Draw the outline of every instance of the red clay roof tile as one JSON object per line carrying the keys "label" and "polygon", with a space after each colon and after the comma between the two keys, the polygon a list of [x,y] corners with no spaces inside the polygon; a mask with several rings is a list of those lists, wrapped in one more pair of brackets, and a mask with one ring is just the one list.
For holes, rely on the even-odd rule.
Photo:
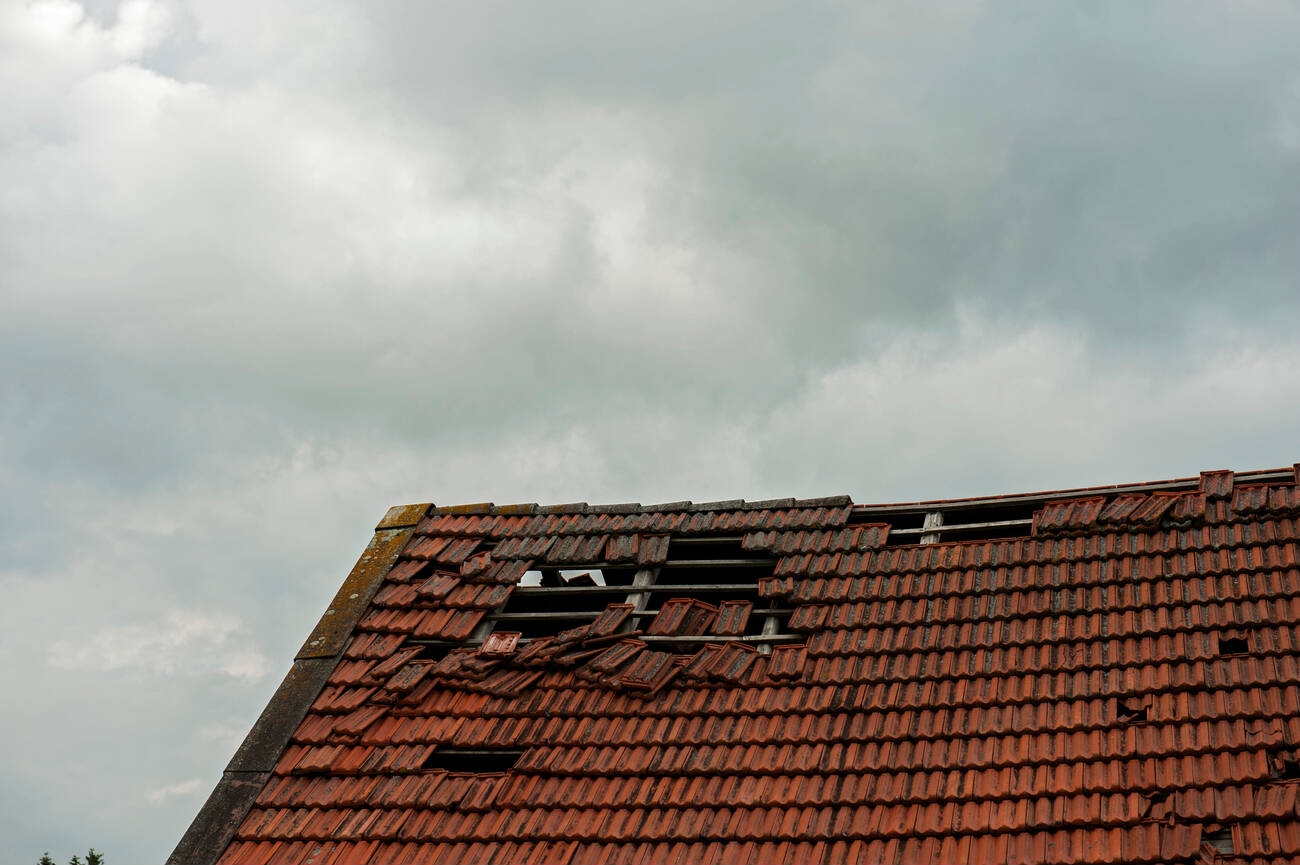
{"label": "red clay roof tile", "polygon": [[[889,510],[856,509],[846,502],[542,508],[482,506],[431,511],[363,615],[345,651],[224,854],[224,861],[646,861],[1132,862],[1187,861],[1200,857],[1203,826],[1232,825],[1235,854],[1288,862],[1300,849],[1296,783],[1277,777],[1292,772],[1300,725],[1300,495],[1292,471],[1261,476],[1214,472],[1164,488],[1043,495],[1023,538],[897,545]],[[435,661],[421,644],[465,641],[502,604],[533,559],[596,566],[626,583],[637,568],[652,572],[669,559],[672,537],[710,537],[776,558],[772,573],[752,577],[759,601],[789,608],[787,635],[761,650],[745,641],[755,598],[656,591],[649,605],[660,613],[633,626],[632,603],[590,607],[594,621],[541,640],[497,632]],[[432,748],[478,749],[514,767],[480,775],[422,769]]]}

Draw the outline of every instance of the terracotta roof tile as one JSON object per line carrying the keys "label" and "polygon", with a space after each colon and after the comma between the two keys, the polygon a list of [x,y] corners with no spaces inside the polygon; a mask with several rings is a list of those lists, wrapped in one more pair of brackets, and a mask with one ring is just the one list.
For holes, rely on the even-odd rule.
{"label": "terracotta roof tile", "polygon": [[[476,506],[431,509],[361,617],[345,649],[223,853],[221,861],[800,862],[1170,862],[1199,860],[1210,827],[1231,827],[1232,861],[1293,861],[1300,850],[1296,763],[1300,724],[1300,491],[1292,470],[1262,474],[1211,473],[1169,484],[1044,495],[1020,537],[921,544],[891,532],[892,510],[854,507],[848,500],[606,506]],[[651,575],[680,550],[737,543],[749,555],[774,561],[771,571],[700,570],[712,593],[591,589],[556,593],[555,608],[578,597],[588,619],[545,630],[540,621],[495,620],[498,611],[516,609],[513,587],[534,562],[596,566],[621,585]],[[754,617],[770,603],[782,609],[778,635],[753,637]],[[465,756],[481,773],[424,768],[437,753]],[[682,536],[718,542],[673,546]],[[935,503],[908,512],[974,505]]]}

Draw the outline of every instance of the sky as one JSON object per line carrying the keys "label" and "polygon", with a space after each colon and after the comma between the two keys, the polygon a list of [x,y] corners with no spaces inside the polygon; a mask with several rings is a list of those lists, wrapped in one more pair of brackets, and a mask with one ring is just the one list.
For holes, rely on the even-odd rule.
{"label": "sky", "polygon": [[0,592],[0,861],[65,860],[93,845],[115,863],[162,861],[178,841],[388,507],[411,502],[644,502],[835,495],[880,502],[1033,491],[1292,465],[1300,450],[1300,7],[1295,2],[899,3],[642,2],[452,3],[196,0],[0,0]]}

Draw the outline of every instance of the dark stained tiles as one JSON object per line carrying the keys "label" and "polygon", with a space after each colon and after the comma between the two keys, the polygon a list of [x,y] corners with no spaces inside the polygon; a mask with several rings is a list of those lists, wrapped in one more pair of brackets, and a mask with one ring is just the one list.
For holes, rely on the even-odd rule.
{"label": "dark stained tiles", "polygon": [[[819,862],[958,863],[1300,862],[1300,491],[1293,478],[1209,472],[1179,489],[1091,491],[1039,501],[1026,536],[948,543],[890,545],[888,516],[841,499],[661,506],[470,506],[430,510],[363,618],[221,862]],[[527,639],[504,621],[484,632],[532,567],[671,567],[673,540],[712,537],[773,563],[752,599],[662,595],[648,616],[614,593],[582,624]],[[740,638],[768,604],[788,610],[781,639],[769,645]],[[485,771],[431,769],[441,751],[484,761]]]}

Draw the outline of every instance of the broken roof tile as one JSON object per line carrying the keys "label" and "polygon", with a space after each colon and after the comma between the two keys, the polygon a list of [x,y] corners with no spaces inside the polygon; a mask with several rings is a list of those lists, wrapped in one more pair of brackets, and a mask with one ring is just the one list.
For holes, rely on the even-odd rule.
{"label": "broken roof tile", "polygon": [[747,550],[766,551],[781,555],[790,555],[798,553],[818,553],[873,550],[884,546],[891,526],[885,523],[859,525],[833,530],[777,531],[753,532],[743,536],[742,547]]}
{"label": "broken roof tile", "polygon": [[398,562],[388,573],[387,580],[394,582],[406,582],[422,576],[429,566],[424,560],[406,559]]}
{"label": "broken roof tile", "polygon": [[786,644],[774,646],[772,650],[769,674],[772,678],[795,678],[802,674],[807,655],[807,648],[805,644]]}
{"label": "broken roof tile", "polygon": [[434,571],[426,580],[415,587],[416,595],[424,599],[437,599],[444,598],[455,588],[460,584],[460,578],[457,574],[446,571]]}
{"label": "broken roof tile", "polygon": [[587,636],[592,637],[598,637],[611,635],[617,632],[629,618],[634,608],[633,604],[623,603],[608,604],[605,608],[590,625]]}
{"label": "broken roof tile", "polygon": [[612,535],[608,539],[605,555],[606,559],[611,562],[633,562],[637,560],[639,545],[639,536],[632,534]]}
{"label": "broken roof tile", "polygon": [[396,651],[379,663],[369,668],[366,674],[359,682],[360,684],[375,685],[381,684],[388,680],[394,673],[423,652],[423,646],[409,646]]}
{"label": "broken roof tile", "polygon": [[721,602],[718,606],[718,612],[711,629],[712,634],[720,636],[744,636],[753,608],[752,602],[743,600],[728,600]]}
{"label": "broken roof tile", "polygon": [[692,598],[672,598],[663,602],[660,610],[651,621],[646,633],[652,636],[673,636],[702,635],[708,633],[719,612],[717,606]]}
{"label": "broken roof tile", "polygon": [[462,640],[468,638],[485,614],[483,609],[447,610],[429,610],[419,618],[411,632],[416,637],[449,640]]}
{"label": "broken roof tile", "polygon": [[1126,519],[1134,524],[1143,525],[1156,525],[1164,515],[1184,494],[1180,493],[1170,493],[1156,492],[1149,495],[1144,502],[1140,503],[1128,513]]}
{"label": "broken roof tile", "polygon": [[556,543],[556,538],[549,536],[524,536],[502,539],[493,550],[494,559],[526,559],[533,560],[540,559],[546,556],[549,550]]}
{"label": "broken roof tile", "polygon": [[668,652],[649,650],[638,653],[633,661],[622,669],[618,677],[620,684],[624,687],[647,691],[655,689],[681,669],[674,663],[676,656]]}
{"label": "broken roof tile", "polygon": [[1117,495],[1109,501],[1098,516],[1097,521],[1101,523],[1121,523],[1127,521],[1135,510],[1148,502],[1148,495],[1140,494],[1125,494]]}
{"label": "broken roof tile", "polygon": [[521,636],[521,632],[495,631],[486,637],[483,644],[479,649],[480,653],[491,656],[509,657],[516,653]]}
{"label": "broken roof tile", "polygon": [[1106,505],[1106,499],[1102,496],[1045,503],[1034,515],[1034,534],[1089,528],[1096,523]]}
{"label": "broken roof tile", "polygon": [[713,661],[708,672],[710,678],[732,681],[739,680],[744,673],[757,657],[757,649],[747,644],[736,642],[728,642],[723,644],[721,650]]}
{"label": "broken roof tile", "polygon": [[636,562],[643,565],[660,564],[667,560],[670,536],[665,534],[647,534],[639,536],[639,543],[636,555]]}
{"label": "broken roof tile", "polygon": [[587,672],[596,676],[601,676],[610,674],[629,661],[639,653],[646,648],[646,642],[636,639],[622,640],[606,649],[586,665],[581,672]]}

